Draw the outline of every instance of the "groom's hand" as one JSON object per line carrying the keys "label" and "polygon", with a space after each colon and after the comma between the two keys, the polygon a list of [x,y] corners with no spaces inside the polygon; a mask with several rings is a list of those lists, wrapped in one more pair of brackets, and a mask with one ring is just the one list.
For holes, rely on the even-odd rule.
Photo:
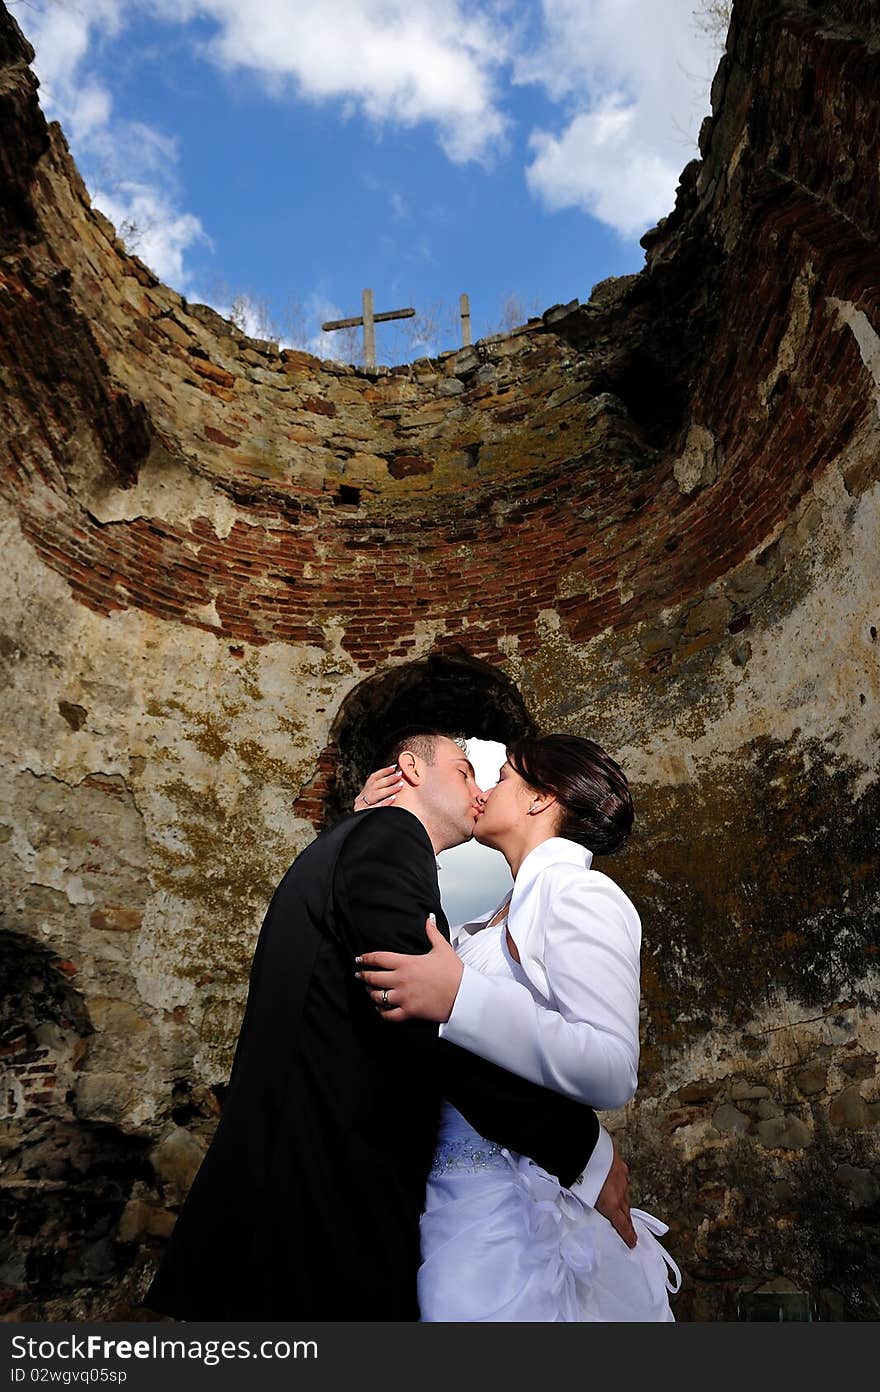
{"label": "groom's hand", "polygon": [[630,1217],[630,1195],[628,1178],[629,1172],[627,1164],[620,1157],[616,1144],[612,1137],[613,1156],[611,1168],[600,1192],[595,1205],[598,1212],[608,1220],[628,1247],[635,1248],[637,1241],[636,1233]]}

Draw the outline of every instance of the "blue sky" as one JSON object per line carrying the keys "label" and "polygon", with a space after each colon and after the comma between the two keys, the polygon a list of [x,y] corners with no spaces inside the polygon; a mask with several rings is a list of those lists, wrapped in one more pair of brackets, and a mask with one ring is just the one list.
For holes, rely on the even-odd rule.
{"label": "blue sky", "polygon": [[407,326],[378,326],[378,360],[397,362],[458,345],[458,294],[470,294],[475,338],[574,297],[586,300],[595,281],[641,268],[640,235],[672,206],[678,173],[692,157],[720,42],[694,12],[702,0],[247,0],[21,0],[10,8],[36,49],[44,111],[61,122],[93,198],[161,278],[188,297],[234,313],[246,330],[347,361],[357,352],[352,341],[320,334],[321,320],[360,313],[361,288],[372,286],[378,310],[414,305],[420,318]]}
{"label": "blue sky", "polygon": [[[511,887],[512,879],[506,862],[499,852],[473,841],[440,853],[438,859],[441,900],[450,925],[461,923],[499,905]],[[485,793],[496,784],[501,766],[507,757],[504,744],[471,737],[467,742],[468,752],[480,787]]]}

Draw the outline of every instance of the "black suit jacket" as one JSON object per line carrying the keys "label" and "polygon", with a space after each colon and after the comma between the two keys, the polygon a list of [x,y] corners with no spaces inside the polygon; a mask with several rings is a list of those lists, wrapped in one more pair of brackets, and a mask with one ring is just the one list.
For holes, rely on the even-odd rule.
{"label": "black suit jacket", "polygon": [[373,949],[426,951],[425,919],[430,910],[447,936],[432,845],[419,819],[401,808],[356,814],[316,839],[294,862],[273,897],[255,951],[247,1003],[221,1122],[183,1208],[146,1302],[151,1308],[185,1319],[416,1320],[419,1222],[442,1096],[448,1097],[483,1136],[530,1156],[568,1184],[583,1170],[599,1134],[593,1110],[535,1085],[439,1039],[435,1023],[416,1021],[392,1024],[381,1019],[355,975],[355,955]]}

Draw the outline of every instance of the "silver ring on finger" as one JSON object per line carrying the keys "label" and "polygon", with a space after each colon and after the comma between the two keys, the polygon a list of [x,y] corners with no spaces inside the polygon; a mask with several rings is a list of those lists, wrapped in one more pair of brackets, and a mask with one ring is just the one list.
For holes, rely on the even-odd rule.
{"label": "silver ring on finger", "polygon": [[381,1007],[384,1011],[390,1008],[388,998],[388,988],[383,988],[382,990]]}

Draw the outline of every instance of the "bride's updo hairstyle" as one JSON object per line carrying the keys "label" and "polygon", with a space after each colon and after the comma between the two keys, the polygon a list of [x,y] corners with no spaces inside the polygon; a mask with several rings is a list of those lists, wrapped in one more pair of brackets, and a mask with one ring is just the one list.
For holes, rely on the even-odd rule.
{"label": "bride's updo hairstyle", "polygon": [[508,762],[532,789],[555,796],[561,809],[561,818],[556,834],[584,846],[597,855],[610,854],[620,849],[630,834],[635,816],[627,778],[619,766],[600,745],[587,738],[564,734],[551,734],[546,736],[518,739],[507,748]]}

